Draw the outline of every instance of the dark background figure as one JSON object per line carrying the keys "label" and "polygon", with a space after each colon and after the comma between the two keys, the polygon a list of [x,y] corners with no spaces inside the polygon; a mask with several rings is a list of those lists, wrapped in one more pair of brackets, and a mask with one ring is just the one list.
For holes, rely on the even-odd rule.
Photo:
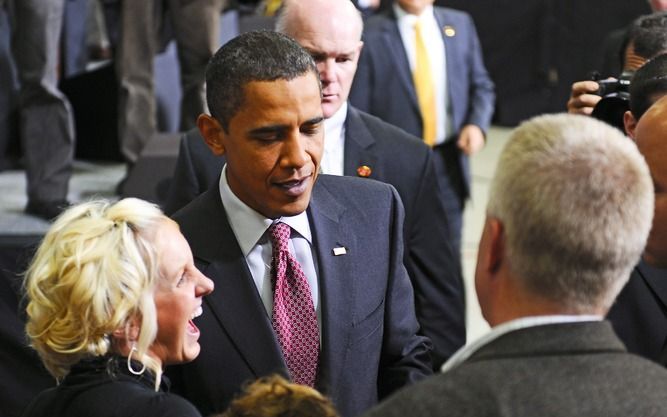
{"label": "dark background figure", "polygon": [[[602,61],[598,68],[597,68],[602,77],[618,77],[625,68],[626,54],[626,49],[631,38],[630,33],[632,30],[632,24],[630,26],[614,30],[605,37],[601,48],[602,54]],[[667,1],[661,0],[647,0],[653,13],[667,10]]]}
{"label": "dark background figure", "polygon": [[507,126],[513,126],[525,119],[538,114],[561,111],[569,96],[572,83],[586,77],[591,71],[600,69],[602,58],[601,44],[610,31],[627,26],[634,18],[651,12],[648,2],[620,0],[540,0],[518,3],[513,0],[437,0],[435,4],[467,11],[474,18],[484,53],[484,61],[496,86],[496,108],[494,119],[496,123]]}
{"label": "dark background figure", "polygon": [[[194,127],[197,116],[206,110],[204,92],[204,76],[206,64],[219,44],[220,30],[220,15],[224,9],[225,0],[194,0],[186,1],[164,0],[147,0],[143,1],[121,1],[119,42],[116,60],[116,68],[119,85],[119,117],[118,124],[119,142],[124,156],[129,164],[129,170],[136,161],[144,148],[157,132],[157,116],[154,83],[153,58],[159,50],[158,35],[162,5],[166,6],[170,23],[177,45],[182,95],[180,106],[180,130],[184,131]],[[119,191],[123,192],[123,184],[119,184]]]}
{"label": "dark background figure", "polygon": [[494,86],[483,63],[481,47],[470,15],[452,9],[432,7],[433,0],[411,1],[398,0],[391,9],[375,15],[366,21],[363,37],[364,46],[350,97],[351,104],[429,142],[425,112],[413,76],[417,60],[411,21],[420,21],[425,31],[423,39],[429,52],[430,90],[435,92],[433,102],[427,106],[426,113],[433,111],[435,117],[433,137],[429,140],[434,150],[434,161],[437,178],[450,227],[451,242],[455,253],[460,257],[463,221],[462,216],[465,202],[470,195],[470,173],[468,157],[483,148],[485,131],[489,128],[494,108]]}
{"label": "dark background figure", "polygon": [[[590,114],[623,130],[623,115],[628,105],[628,85],[632,74],[648,60],[660,54],[667,52],[667,12],[663,11],[648,15],[644,15],[634,20],[628,30],[627,39],[623,53],[623,64],[622,71],[617,79],[597,81],[589,80],[580,81],[573,84],[570,98],[567,103],[568,113]],[[601,92],[602,83],[606,83],[609,91],[605,93]],[[607,111],[617,109],[621,111]]]}
{"label": "dark background figure", "polygon": [[13,168],[17,165],[19,152],[18,141],[12,139],[17,137],[17,118],[18,82],[15,67],[11,55],[11,31],[10,20],[7,9],[0,3],[0,87],[0,110],[0,153],[0,171]]}
{"label": "dark background figure", "polygon": [[65,7],[65,0],[4,0],[0,7],[7,6],[11,23],[12,57],[15,64],[19,83],[18,111],[19,123],[18,128],[26,171],[28,201],[25,211],[29,214],[48,219],[54,218],[67,203],[67,195],[74,151],[74,127],[71,107],[65,95],[58,89],[59,71],[59,45]]}
{"label": "dark background figure", "polygon": [[25,271],[40,239],[36,237],[12,238],[0,237],[0,323],[0,417],[18,417],[29,402],[42,390],[55,386],[55,381],[41,363],[35,351],[28,346],[28,342],[25,332],[25,304],[21,290],[23,277],[18,271]]}

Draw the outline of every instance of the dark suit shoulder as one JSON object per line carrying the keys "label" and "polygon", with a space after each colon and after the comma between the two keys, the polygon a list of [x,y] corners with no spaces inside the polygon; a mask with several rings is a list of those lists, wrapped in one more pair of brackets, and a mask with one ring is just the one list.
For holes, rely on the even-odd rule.
{"label": "dark suit shoulder", "polygon": [[419,155],[426,157],[430,149],[421,139],[396,126],[384,121],[377,117],[368,113],[355,109],[360,117],[362,121],[379,144],[388,147],[389,150],[394,150],[397,155],[404,155],[404,158]]}
{"label": "dark suit shoulder", "polygon": [[[222,212],[215,209],[215,197],[219,197],[219,192],[212,187],[209,190],[198,196],[193,200],[182,208],[175,212],[171,217],[175,221],[183,228],[193,222],[197,223],[201,221],[201,216],[208,214],[215,214],[219,215]],[[222,207],[221,199],[220,201],[220,207]]]}
{"label": "dark suit shoulder", "polygon": [[382,12],[375,14],[364,21],[364,35],[369,32],[372,32],[383,29],[393,24],[395,24],[396,20],[392,10],[387,10]]}
{"label": "dark suit shoulder", "polygon": [[449,19],[452,20],[473,20],[470,14],[464,11],[446,7],[434,7],[435,12],[436,14],[441,13]]}
{"label": "dark suit shoulder", "polygon": [[216,185],[200,195],[184,207],[179,210],[170,217],[179,224],[180,230],[190,245],[192,250],[196,257],[207,259],[214,257],[216,246],[212,245],[209,239],[210,236],[223,236],[227,234],[232,233],[226,220],[226,213],[223,206],[218,189]]}
{"label": "dark suit shoulder", "polygon": [[388,213],[399,204],[403,213],[403,205],[398,193],[393,185],[371,179],[346,176],[335,176],[322,174],[318,177],[311,201],[317,199],[320,203],[337,204],[346,210],[350,210],[366,218],[383,213]]}
{"label": "dark suit shoulder", "polygon": [[338,176],[334,175],[320,174],[313,192],[317,192],[318,187],[322,187],[340,199],[356,200],[360,199],[364,200],[375,197],[384,195],[386,196],[396,192],[395,188],[390,184],[366,178],[360,178],[349,176]]}

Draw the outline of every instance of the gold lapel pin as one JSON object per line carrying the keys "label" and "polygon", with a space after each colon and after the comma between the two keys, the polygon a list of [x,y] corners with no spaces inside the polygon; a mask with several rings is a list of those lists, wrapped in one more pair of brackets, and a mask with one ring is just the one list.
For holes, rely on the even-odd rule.
{"label": "gold lapel pin", "polygon": [[449,37],[453,37],[456,35],[456,31],[453,26],[452,26],[447,25],[443,27],[443,31],[446,36]]}
{"label": "gold lapel pin", "polygon": [[369,166],[365,165],[364,165],[357,167],[357,173],[359,177],[368,177],[371,175],[372,171],[372,170]]}

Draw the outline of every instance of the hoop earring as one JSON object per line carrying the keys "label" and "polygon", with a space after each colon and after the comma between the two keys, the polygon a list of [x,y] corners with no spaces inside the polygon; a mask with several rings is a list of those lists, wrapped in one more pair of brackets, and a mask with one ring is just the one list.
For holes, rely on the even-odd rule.
{"label": "hoop earring", "polygon": [[133,345],[127,359],[127,367],[130,373],[131,373],[138,376],[142,375],[145,371],[146,369],[146,365],[142,363],[142,368],[138,371],[134,370],[131,363],[131,360],[133,352],[138,352],[138,351],[134,344]]}

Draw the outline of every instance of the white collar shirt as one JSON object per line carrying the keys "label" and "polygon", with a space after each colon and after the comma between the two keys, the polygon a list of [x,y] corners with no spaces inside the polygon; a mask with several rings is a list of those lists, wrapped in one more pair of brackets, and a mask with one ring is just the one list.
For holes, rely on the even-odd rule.
{"label": "white collar shirt", "polygon": [[444,373],[456,367],[464,362],[483,347],[502,336],[513,331],[538,326],[550,324],[569,323],[595,321],[599,321],[603,320],[603,316],[593,315],[547,315],[543,316],[536,316],[524,317],[506,322],[494,327],[487,333],[478,339],[459,349],[442,367],[440,371]]}
{"label": "white collar shirt", "polygon": [[317,315],[318,324],[321,330],[321,314],[319,302],[319,288],[314,255],[312,249],[312,235],[306,211],[294,216],[284,217],[274,220],[267,218],[248,206],[235,195],[229,186],[226,176],[226,166],[224,166],[219,181],[219,186],[222,203],[225,208],[229,222],[246,261],[256,287],[269,317],[272,317],[273,301],[273,293],[271,279],[271,264],[272,248],[267,233],[268,229],[274,221],[280,221],[292,227],[292,234],[289,244],[289,251],[294,255],[301,266],[309,284],[314,307]]}
{"label": "white collar shirt", "polygon": [[324,120],[325,137],[324,140],[324,149],[321,164],[321,172],[331,175],[336,175],[340,176],[344,175],[345,128],[345,124],[347,113],[348,105],[345,101],[342,106],[330,117]]}

